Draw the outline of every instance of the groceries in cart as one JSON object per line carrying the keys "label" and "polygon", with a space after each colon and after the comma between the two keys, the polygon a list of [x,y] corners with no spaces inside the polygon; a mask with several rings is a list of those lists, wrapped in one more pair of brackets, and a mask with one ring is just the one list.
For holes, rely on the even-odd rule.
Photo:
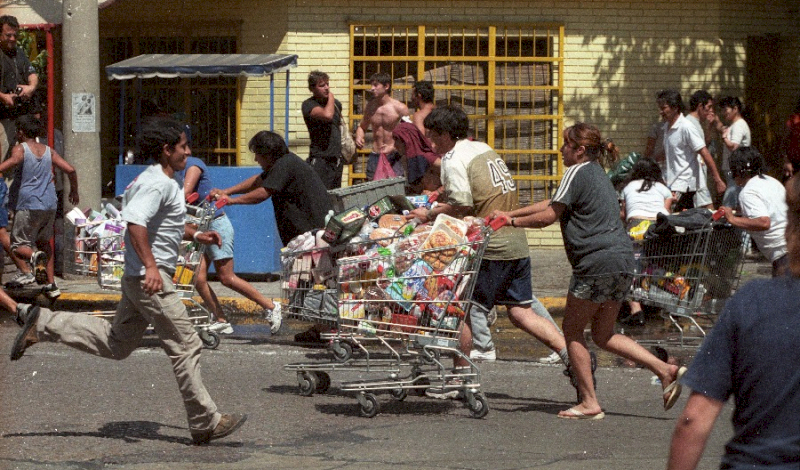
{"label": "groceries in cart", "polygon": [[[98,275],[98,252],[106,253],[109,262],[114,262],[120,267],[122,266],[124,249],[124,236],[125,224],[122,220],[119,210],[111,203],[107,203],[99,211],[89,208],[82,211],[78,208],[74,208],[66,214],[67,220],[75,226],[75,240],[74,261],[79,274]],[[121,269],[110,269],[105,275],[120,279],[122,275]]]}
{"label": "groceries in cart", "polygon": [[353,330],[365,335],[387,333],[411,333],[426,334],[439,329],[454,330],[465,314],[461,303],[468,280],[463,267],[475,256],[475,245],[483,241],[484,220],[471,217],[460,220],[442,214],[431,224],[420,224],[415,220],[409,221],[397,212],[415,207],[413,201],[398,202],[398,197],[386,197],[365,209],[352,208],[329,218],[326,228],[298,236],[287,245],[282,255],[284,266],[284,289],[288,296],[289,314],[303,320],[330,322],[335,327]]}

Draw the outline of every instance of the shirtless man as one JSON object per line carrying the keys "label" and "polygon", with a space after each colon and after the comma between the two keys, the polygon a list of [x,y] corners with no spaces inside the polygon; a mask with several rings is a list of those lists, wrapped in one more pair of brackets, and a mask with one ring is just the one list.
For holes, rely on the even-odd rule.
{"label": "shirtless man", "polygon": [[429,81],[424,81],[420,80],[415,82],[413,89],[413,102],[416,110],[411,119],[413,124],[425,135],[424,120],[431,112],[435,108],[433,84]]}
{"label": "shirtless man", "polygon": [[366,105],[363,119],[355,132],[355,143],[358,148],[363,148],[365,143],[365,134],[371,125],[373,132],[373,143],[372,152],[368,155],[366,174],[368,180],[373,180],[381,153],[386,155],[396,174],[401,176],[403,173],[400,158],[394,148],[394,140],[391,132],[399,122],[401,117],[409,114],[408,106],[391,97],[391,78],[388,74],[379,72],[370,77],[372,98]]}

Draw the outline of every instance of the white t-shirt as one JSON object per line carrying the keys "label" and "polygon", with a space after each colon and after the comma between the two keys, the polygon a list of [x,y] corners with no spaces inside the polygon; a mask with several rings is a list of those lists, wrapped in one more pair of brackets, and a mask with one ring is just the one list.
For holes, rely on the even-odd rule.
{"label": "white t-shirt", "polygon": [[[728,140],[742,147],[747,147],[751,145],[751,134],[749,126],[744,119],[739,119],[730,125]],[[722,171],[726,171],[730,170],[729,161],[732,151],[725,145],[723,145]]]}
{"label": "white t-shirt", "polygon": [[[184,234],[186,212],[183,188],[176,180],[166,176],[158,163],[149,167],[132,181],[124,191],[122,217],[125,222],[146,226],[152,253],[158,267],[164,269],[171,274],[175,271],[178,255],[179,246]],[[125,275],[140,276],[145,274],[145,269],[130,240],[130,231],[126,231],[125,240]]]}
{"label": "white t-shirt", "polygon": [[769,176],[757,176],[750,179],[742,189],[739,195],[739,203],[741,207],[743,216],[752,219],[766,216],[770,217],[770,228],[765,231],[749,231],[760,251],[772,262],[787,253],[785,235],[785,230],[787,222],[787,210],[785,187],[777,180]]}
{"label": "white t-shirt", "polygon": [[[681,114],[672,126],[665,130],[664,147],[667,163],[667,171],[666,176],[667,186],[673,191],[685,192],[696,191],[698,187],[698,180],[700,176],[700,169],[697,157],[697,153],[706,146],[704,138],[691,123]],[[668,127],[668,122],[663,124]]]}
{"label": "white t-shirt", "polygon": [[[698,180],[697,191],[699,192],[708,190],[707,181],[707,169],[705,163],[700,154],[697,154],[697,158],[700,169],[700,176],[701,176]],[[695,128],[705,140],[705,136],[704,131],[700,122],[695,116],[690,114],[685,117],[694,125]]]}
{"label": "white t-shirt", "polygon": [[622,192],[625,203],[626,221],[636,218],[655,219],[658,213],[669,214],[665,206],[665,200],[673,196],[670,191],[664,184],[658,182],[654,183],[647,191],[639,191],[642,186],[643,180],[632,180],[626,185]]}

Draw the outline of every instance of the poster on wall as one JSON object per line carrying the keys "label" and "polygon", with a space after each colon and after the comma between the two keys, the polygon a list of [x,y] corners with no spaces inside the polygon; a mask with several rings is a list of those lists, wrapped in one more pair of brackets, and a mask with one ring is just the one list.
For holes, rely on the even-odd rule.
{"label": "poster on wall", "polygon": [[91,93],[72,93],[72,132],[96,132],[96,102],[95,95]]}

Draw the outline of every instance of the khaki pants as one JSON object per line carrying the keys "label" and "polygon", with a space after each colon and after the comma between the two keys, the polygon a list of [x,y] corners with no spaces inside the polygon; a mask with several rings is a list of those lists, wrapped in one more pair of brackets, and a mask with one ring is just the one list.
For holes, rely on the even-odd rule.
{"label": "khaki pants", "polygon": [[42,309],[37,324],[37,332],[41,341],[59,342],[100,357],[121,360],[129,356],[138,346],[148,324],[152,324],[164,350],[171,360],[173,368],[186,409],[190,431],[202,431],[214,429],[219,422],[221,416],[202,382],[199,362],[202,343],[187,314],[186,309],[175,290],[170,275],[161,270],[164,287],[163,292],[148,297],[141,289],[142,277],[126,276],[122,277],[122,299],[111,322],[82,313],[58,312]]}

